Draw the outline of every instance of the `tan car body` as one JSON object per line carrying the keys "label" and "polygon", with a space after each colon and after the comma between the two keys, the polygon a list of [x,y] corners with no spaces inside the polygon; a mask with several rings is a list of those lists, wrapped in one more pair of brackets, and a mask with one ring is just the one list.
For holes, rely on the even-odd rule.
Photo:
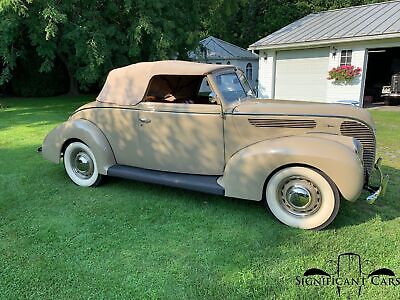
{"label": "tan car body", "polygon": [[368,111],[350,106],[265,99],[247,100],[234,106],[226,105],[215,84],[215,72],[231,72],[235,69],[230,66],[223,66],[206,74],[217,96],[217,105],[189,104],[173,104],[141,102],[134,105],[118,104],[95,101],[81,107],[64,123],[52,131],[46,138],[43,144],[43,157],[58,164],[67,144],[74,140],[82,141],[91,148],[96,158],[99,173],[106,175],[109,168],[114,165],[124,165],[147,169],[188,174],[209,175],[220,176],[218,183],[224,187],[226,196],[258,201],[262,199],[264,186],[271,174],[284,167],[294,165],[307,166],[318,169],[328,175],[336,185],[344,198],[353,202],[358,198],[366,179],[362,159],[362,154],[358,153],[352,137],[341,135],[341,125],[345,120],[358,123],[372,132],[375,128]]}

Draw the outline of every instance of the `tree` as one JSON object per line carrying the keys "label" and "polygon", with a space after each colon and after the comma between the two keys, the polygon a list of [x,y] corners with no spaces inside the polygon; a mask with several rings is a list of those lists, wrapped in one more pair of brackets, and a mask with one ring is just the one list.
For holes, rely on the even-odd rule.
{"label": "tree", "polygon": [[94,85],[101,85],[108,71],[113,68],[140,61],[174,58],[185,59],[188,52],[196,47],[201,37],[212,35],[246,48],[252,43],[274,31],[310,13],[328,9],[381,1],[377,0],[296,0],[279,1],[271,0],[184,0],[171,0],[167,1],[151,0],[72,0],[68,1],[56,0],[0,0],[0,60],[2,64],[0,78],[0,86],[8,82],[22,63],[26,65],[32,62],[31,67],[42,73],[49,73],[59,69],[66,70],[70,93],[77,93],[79,88],[86,89]]}
{"label": "tree", "polygon": [[168,2],[152,0],[79,1],[75,0],[67,1],[50,0],[24,1],[15,0],[7,1],[3,0],[0,4],[0,54],[2,58],[3,68],[0,78],[0,85],[10,80],[19,60],[25,56],[33,50],[41,60],[39,72],[48,72],[52,70],[57,59],[63,62],[68,73],[70,84],[70,93],[77,93],[79,84],[83,89],[102,81],[109,70],[116,67],[139,61],[173,58],[185,58],[189,49],[195,47],[200,35],[201,17],[211,1],[197,1],[193,0],[185,1],[173,0]]}

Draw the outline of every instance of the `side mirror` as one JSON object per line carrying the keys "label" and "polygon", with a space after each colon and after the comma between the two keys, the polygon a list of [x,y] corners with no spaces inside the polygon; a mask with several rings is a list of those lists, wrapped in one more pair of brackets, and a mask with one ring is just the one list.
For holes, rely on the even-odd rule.
{"label": "side mirror", "polygon": [[217,102],[216,98],[216,94],[215,92],[211,92],[210,94],[209,92],[208,98],[210,103],[214,103],[213,104]]}

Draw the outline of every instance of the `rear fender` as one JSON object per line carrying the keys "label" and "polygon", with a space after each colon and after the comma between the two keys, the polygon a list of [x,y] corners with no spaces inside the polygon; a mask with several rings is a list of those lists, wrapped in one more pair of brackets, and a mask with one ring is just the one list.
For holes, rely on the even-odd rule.
{"label": "rear fender", "polygon": [[42,154],[44,158],[55,163],[59,163],[63,149],[68,141],[79,140],[88,145],[93,152],[95,156],[99,173],[106,175],[109,167],[116,164],[116,161],[113,152],[109,143],[102,131],[95,125],[91,122],[84,119],[79,119],[75,120],[70,120],[53,129],[46,137],[42,146]]}
{"label": "rear fender", "polygon": [[315,168],[323,172],[335,183],[343,197],[350,201],[355,201],[361,193],[364,181],[364,172],[362,162],[353,149],[347,145],[335,140],[322,138],[318,136],[296,136],[286,137],[263,141],[252,145],[241,150],[231,157],[226,166],[224,173],[223,180],[226,196],[258,201],[262,200],[263,194],[263,189],[267,178],[277,170],[285,166],[294,165],[303,165]]}

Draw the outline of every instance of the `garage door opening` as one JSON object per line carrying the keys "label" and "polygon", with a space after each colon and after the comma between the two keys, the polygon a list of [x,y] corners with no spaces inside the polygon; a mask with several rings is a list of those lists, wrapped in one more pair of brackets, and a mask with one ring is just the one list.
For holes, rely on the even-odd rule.
{"label": "garage door opening", "polygon": [[382,90],[384,86],[391,86],[391,79],[393,75],[400,72],[400,47],[395,48],[370,49],[368,52],[368,61],[364,92],[364,107],[371,106],[375,104],[384,102],[384,98],[382,95]]}

